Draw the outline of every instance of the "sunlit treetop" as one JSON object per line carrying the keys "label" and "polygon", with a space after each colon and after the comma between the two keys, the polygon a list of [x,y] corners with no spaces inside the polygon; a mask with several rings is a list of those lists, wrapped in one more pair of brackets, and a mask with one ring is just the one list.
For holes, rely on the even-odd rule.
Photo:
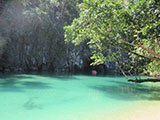
{"label": "sunlit treetop", "polygon": [[[81,3],[81,8],[80,17],[75,19],[71,25],[65,27],[65,41],[71,41],[77,45],[86,40],[89,40],[88,44],[93,51],[93,55],[92,59],[94,59],[96,64],[100,64],[106,61],[111,60],[116,60],[120,57],[120,53],[124,51],[128,52],[131,56],[133,55],[137,55],[141,58],[146,58],[155,62],[159,71],[160,67],[160,63],[159,65],[160,57],[160,17],[160,1],[156,0],[141,0],[126,2],[127,1],[115,0],[112,1],[108,0],[84,0],[82,5]],[[105,53],[109,54],[107,57]]]}

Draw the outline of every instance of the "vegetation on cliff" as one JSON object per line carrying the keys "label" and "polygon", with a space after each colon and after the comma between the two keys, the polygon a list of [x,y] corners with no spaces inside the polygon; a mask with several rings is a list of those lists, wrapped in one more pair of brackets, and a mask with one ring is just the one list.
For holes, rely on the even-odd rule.
{"label": "vegetation on cliff", "polygon": [[[84,0],[83,4],[81,4],[81,10],[79,18],[75,18],[72,24],[65,27],[65,41],[71,41],[77,45],[86,40],[89,40],[88,44],[93,51],[93,56],[90,58],[94,59],[94,65],[100,64],[106,61],[116,61],[124,75],[126,73],[136,75],[140,73],[144,73],[154,75],[160,74],[160,14],[160,1],[156,0],[140,0],[128,2],[117,0],[109,1],[111,0]],[[130,59],[128,61],[124,61],[122,55],[125,51],[128,53]]]}
{"label": "vegetation on cliff", "polygon": [[[3,0],[0,5],[0,71],[41,71],[45,70],[50,71],[65,71],[79,69],[79,68],[88,69],[89,65],[92,61],[92,65],[101,65],[102,69],[106,68],[110,69],[111,68],[116,71],[121,70],[124,75],[129,74],[135,76],[139,75],[141,73],[149,75],[160,75],[160,0],[139,0],[127,2],[126,0],[82,0],[13,0]],[[92,60],[88,59],[91,57]]]}

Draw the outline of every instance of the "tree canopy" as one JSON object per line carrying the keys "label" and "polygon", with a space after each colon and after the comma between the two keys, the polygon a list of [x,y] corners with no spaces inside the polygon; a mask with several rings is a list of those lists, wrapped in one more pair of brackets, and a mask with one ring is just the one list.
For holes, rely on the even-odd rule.
{"label": "tree canopy", "polygon": [[100,64],[106,61],[110,61],[112,60],[117,62],[121,60],[122,53],[127,52],[130,58],[130,62],[129,67],[133,67],[135,64],[143,63],[143,65],[141,64],[138,66],[142,66],[143,72],[148,72],[152,74],[159,74],[160,68],[160,9],[160,1],[156,0],[140,0],[128,2],[119,0],[91,0],[93,1],[88,0],[84,0],[80,6],[81,10],[79,18],[75,18],[71,25],[65,27],[65,41],[71,41],[77,45],[79,45],[82,41],[89,40],[88,44],[92,50],[93,54],[91,58],[95,60],[94,64]]}

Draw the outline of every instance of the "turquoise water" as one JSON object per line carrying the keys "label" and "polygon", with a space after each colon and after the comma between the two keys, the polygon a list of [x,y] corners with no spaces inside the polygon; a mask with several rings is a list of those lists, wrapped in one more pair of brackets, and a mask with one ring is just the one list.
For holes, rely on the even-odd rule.
{"label": "turquoise water", "polygon": [[8,74],[4,75],[0,74],[0,120],[85,120],[83,119],[90,120],[88,116],[97,116],[101,114],[110,115],[110,114],[126,108],[134,103],[138,102],[149,101],[159,101],[160,99],[159,94],[160,90],[159,83],[145,83],[141,84],[129,83],[127,81],[124,77],[120,76],[98,76],[76,75],[62,75],[40,74]]}

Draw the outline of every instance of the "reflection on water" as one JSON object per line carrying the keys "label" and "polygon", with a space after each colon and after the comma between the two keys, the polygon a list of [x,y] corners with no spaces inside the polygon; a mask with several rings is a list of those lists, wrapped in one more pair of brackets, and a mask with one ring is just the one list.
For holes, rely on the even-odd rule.
{"label": "reflection on water", "polygon": [[[139,84],[129,83],[127,81],[124,77],[119,76],[119,77],[113,76],[115,77],[109,76],[97,76],[75,75],[63,75],[41,74],[9,74],[3,75],[5,74],[0,74],[0,95],[1,93],[0,100],[0,108],[1,118],[4,120],[10,120],[10,116],[14,120],[21,119],[26,120],[35,120],[35,118],[39,120],[44,120],[42,119],[51,120],[62,120],[62,113],[65,120],[66,120],[67,116],[80,116],[87,115],[104,111],[110,112],[116,109],[122,108],[133,102],[146,100],[153,101],[160,101],[159,91],[160,92],[160,83],[143,83]],[[8,113],[11,113],[9,118]],[[21,113],[21,118],[20,118],[19,113]],[[47,115],[49,118],[45,119]],[[32,117],[28,118],[28,116],[29,115]]]}
{"label": "reflection on water", "polygon": [[100,91],[104,93],[105,95],[110,97],[114,99],[121,100],[158,100],[159,102],[160,98],[159,94],[160,90],[160,87],[141,85],[143,84],[135,84],[137,85],[119,82],[115,82],[115,84],[113,85],[108,85],[91,86],[92,89],[95,89]]}

